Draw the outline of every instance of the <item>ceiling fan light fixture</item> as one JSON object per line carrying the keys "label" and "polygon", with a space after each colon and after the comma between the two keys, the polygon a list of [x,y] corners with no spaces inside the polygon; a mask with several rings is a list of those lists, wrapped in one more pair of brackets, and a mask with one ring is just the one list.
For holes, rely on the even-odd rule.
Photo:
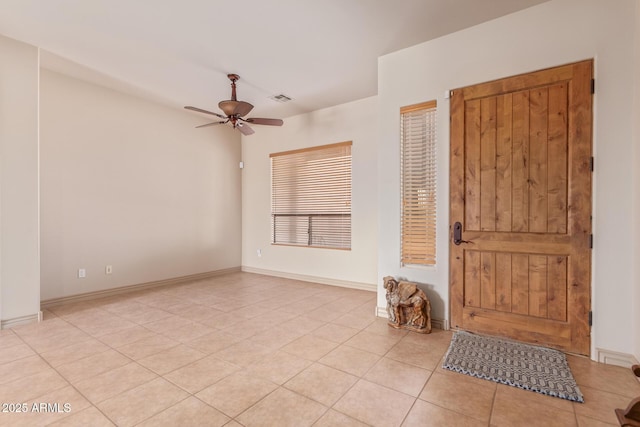
{"label": "ceiling fan light fixture", "polygon": [[226,100],[224,101],[220,101],[218,105],[221,110],[225,113],[225,115],[229,116],[233,115],[236,109],[240,102],[238,101],[230,100]]}

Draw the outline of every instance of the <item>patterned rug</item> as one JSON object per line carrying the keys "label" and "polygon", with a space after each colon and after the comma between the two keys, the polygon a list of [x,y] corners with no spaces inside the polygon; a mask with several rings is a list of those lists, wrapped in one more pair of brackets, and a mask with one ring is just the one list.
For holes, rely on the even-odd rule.
{"label": "patterned rug", "polygon": [[443,364],[443,368],[479,378],[485,379],[539,393],[578,402],[584,402],[583,397],[572,375],[565,356],[562,352],[548,348],[520,343],[504,339],[479,335],[462,331],[458,331],[453,335],[451,343]]}

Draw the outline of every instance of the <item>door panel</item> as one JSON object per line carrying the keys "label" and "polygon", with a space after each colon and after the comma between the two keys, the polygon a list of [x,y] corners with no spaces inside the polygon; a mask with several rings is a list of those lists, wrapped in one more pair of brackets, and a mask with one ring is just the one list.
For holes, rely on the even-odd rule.
{"label": "door panel", "polygon": [[545,256],[534,254],[514,254],[466,250],[464,263],[465,275],[464,292],[467,297],[465,306],[510,313],[514,313],[567,322],[567,256]]}
{"label": "door panel", "polygon": [[573,64],[455,90],[451,97],[451,224],[462,222],[462,243],[450,247],[452,325],[457,328],[501,335],[530,342],[539,343],[582,354],[589,354],[590,266],[589,238],[591,231],[591,94],[592,60]]}

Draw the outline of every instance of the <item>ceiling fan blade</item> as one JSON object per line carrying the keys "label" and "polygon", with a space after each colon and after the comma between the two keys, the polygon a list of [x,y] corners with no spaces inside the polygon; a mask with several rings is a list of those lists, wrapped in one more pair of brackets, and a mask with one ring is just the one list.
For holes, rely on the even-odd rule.
{"label": "ceiling fan blade", "polygon": [[197,126],[195,127],[197,128],[201,128],[210,126],[214,125],[223,124],[228,122],[228,120],[224,121],[214,122]]}
{"label": "ceiling fan blade", "polygon": [[244,135],[250,135],[255,133],[255,131],[249,126],[245,123],[238,123],[236,126],[237,129]]}
{"label": "ceiling fan blade", "polygon": [[227,119],[227,117],[217,113],[212,112],[195,107],[191,106],[186,106],[183,108],[190,110],[202,113],[207,114],[213,115],[223,119]]}
{"label": "ceiling fan blade", "polygon": [[283,124],[283,120],[279,119],[263,118],[249,118],[245,120],[245,121],[249,123],[261,125],[280,126],[284,125]]}
{"label": "ceiling fan blade", "polygon": [[253,105],[247,102],[243,101],[238,101],[238,105],[236,106],[233,114],[239,116],[237,117],[242,117],[248,114],[254,107]]}

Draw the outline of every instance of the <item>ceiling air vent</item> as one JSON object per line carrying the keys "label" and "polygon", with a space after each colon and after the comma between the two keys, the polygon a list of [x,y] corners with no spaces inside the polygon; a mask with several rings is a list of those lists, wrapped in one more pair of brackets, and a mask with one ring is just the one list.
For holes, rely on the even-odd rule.
{"label": "ceiling air vent", "polygon": [[280,95],[275,95],[270,97],[272,100],[283,103],[288,102],[292,100],[293,99],[283,94],[278,94]]}

